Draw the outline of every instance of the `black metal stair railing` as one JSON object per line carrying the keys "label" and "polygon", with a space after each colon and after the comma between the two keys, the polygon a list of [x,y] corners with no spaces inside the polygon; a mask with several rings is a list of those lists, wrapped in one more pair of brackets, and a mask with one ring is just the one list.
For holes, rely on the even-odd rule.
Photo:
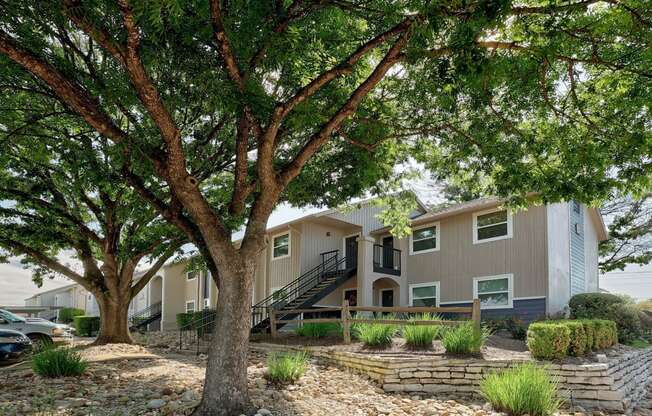
{"label": "black metal stair railing", "polygon": [[139,311],[133,313],[128,316],[128,321],[130,329],[139,329],[161,318],[162,310],[162,302],[156,302],[148,307]]}
{"label": "black metal stair railing", "polygon": [[255,328],[269,318],[269,313],[270,309],[281,310],[326,279],[339,271],[346,262],[346,258],[339,256],[339,249],[327,252],[321,253],[321,263],[263,300],[252,306],[252,328]]}
{"label": "black metal stair railing", "polygon": [[390,246],[374,244],[373,249],[373,271],[376,272],[389,274],[399,276],[401,275],[401,251]]}

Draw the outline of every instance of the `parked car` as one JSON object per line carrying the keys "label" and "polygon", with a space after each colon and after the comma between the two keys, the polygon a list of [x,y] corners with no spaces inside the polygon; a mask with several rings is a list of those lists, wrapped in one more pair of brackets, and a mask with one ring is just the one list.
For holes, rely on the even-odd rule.
{"label": "parked car", "polygon": [[54,323],[57,327],[62,329],[66,332],[70,332],[70,333],[74,334],[75,330],[75,328],[69,325],[53,322],[43,318],[33,317],[27,317],[25,319],[27,323]]}
{"label": "parked car", "polygon": [[29,322],[24,318],[10,312],[6,310],[0,309],[0,331],[5,329],[18,331],[24,334],[35,344],[46,345],[56,341],[67,341],[72,337],[72,333],[54,323],[47,321]]}
{"label": "parked car", "polygon": [[0,329],[0,363],[8,363],[19,360],[31,351],[32,345],[30,338],[20,332],[6,329]]}

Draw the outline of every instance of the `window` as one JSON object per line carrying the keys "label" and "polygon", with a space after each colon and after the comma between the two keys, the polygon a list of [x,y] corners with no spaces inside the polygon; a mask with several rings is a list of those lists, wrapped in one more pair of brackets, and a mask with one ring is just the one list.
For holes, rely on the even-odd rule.
{"label": "window", "polygon": [[508,210],[502,209],[497,210],[492,210],[475,213],[473,215],[473,240],[474,244],[504,239],[512,237],[512,215]]}
{"label": "window", "polygon": [[409,298],[409,302],[411,306],[437,307],[439,303],[439,289],[440,285],[439,282],[432,282],[430,283],[414,284],[410,285]]}
{"label": "window", "polygon": [[186,277],[188,281],[190,281],[196,279],[198,275],[198,272],[196,271],[189,271],[186,273]]}
{"label": "window", "polygon": [[210,307],[210,300],[209,298],[205,298],[204,301],[203,306],[205,309]]}
{"label": "window", "polygon": [[187,301],[186,304],[186,313],[193,312],[195,311],[195,301],[193,300],[191,301]]}
{"label": "window", "polygon": [[273,237],[273,244],[272,251],[273,249],[272,258],[275,259],[279,259],[291,256],[290,255],[290,233],[283,233],[285,234],[278,235]]}
{"label": "window", "polygon": [[513,308],[513,290],[512,281],[513,279],[511,274],[506,275],[479,277],[474,279],[474,298],[479,298],[482,309],[488,309]]}
{"label": "window", "polygon": [[433,224],[414,229],[410,237],[410,254],[417,254],[430,252],[439,250],[440,245],[439,242],[440,238],[439,233],[439,223]]}

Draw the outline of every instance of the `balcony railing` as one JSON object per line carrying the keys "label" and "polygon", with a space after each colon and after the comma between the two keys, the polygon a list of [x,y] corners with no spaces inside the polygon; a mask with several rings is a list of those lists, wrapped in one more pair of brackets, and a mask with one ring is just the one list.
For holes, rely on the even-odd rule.
{"label": "balcony railing", "polygon": [[390,246],[386,246],[374,244],[373,249],[373,271],[376,272],[400,276],[401,274],[401,251]]}

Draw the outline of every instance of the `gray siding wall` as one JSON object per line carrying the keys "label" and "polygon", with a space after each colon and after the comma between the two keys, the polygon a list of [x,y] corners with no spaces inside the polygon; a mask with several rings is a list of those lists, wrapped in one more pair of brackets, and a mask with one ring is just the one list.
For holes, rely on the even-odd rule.
{"label": "gray siding wall", "polygon": [[[282,231],[277,231],[270,235],[267,251],[270,260],[269,263],[268,283],[267,288],[269,294],[272,289],[282,287],[299,277],[300,272],[301,250],[301,244],[302,234],[300,229],[296,227]],[[273,237],[288,231],[290,232],[290,256],[279,259],[272,259]]]}
{"label": "gray siding wall", "polygon": [[595,214],[591,212],[589,208],[583,206],[584,212],[584,224],[585,236],[584,240],[586,288],[586,292],[597,292],[599,289],[599,280],[598,262],[599,258],[598,251],[598,226],[596,223],[594,216]]}
{"label": "gray siding wall", "polygon": [[466,213],[440,220],[440,250],[428,253],[408,255],[403,270],[409,284],[439,281],[441,293],[440,302],[453,302],[470,301],[473,297],[473,278],[513,273],[514,297],[546,297],[547,262],[546,255],[546,209],[542,206],[534,206],[513,214],[513,237],[509,239],[473,244],[472,212]]}
{"label": "gray siding wall", "polygon": [[301,274],[319,265],[321,261],[320,254],[326,252],[334,250],[339,250],[340,257],[343,256],[343,251],[344,237],[359,232],[359,227],[335,227],[331,225],[326,225],[315,222],[305,222],[302,227],[301,250]]}
{"label": "gray siding wall", "polygon": [[570,297],[570,234],[569,230],[570,218],[570,210],[567,203],[556,203],[547,206],[547,228],[548,240],[547,244],[548,266],[548,286],[547,307],[548,313],[554,313],[563,311]]}
{"label": "gray siding wall", "polygon": [[[362,203],[360,204],[354,204],[350,211],[341,212],[335,211],[327,216],[361,226],[363,235],[369,235],[370,232],[384,227],[384,224],[375,217],[384,210],[384,207],[376,205],[372,203]],[[422,209],[417,209],[410,214],[410,218],[423,213]]]}
{"label": "gray siding wall", "polygon": [[575,209],[575,203],[569,203],[570,215],[570,250],[571,296],[586,291],[585,272],[585,257],[584,238],[585,230],[583,206],[579,205],[578,213]]}

